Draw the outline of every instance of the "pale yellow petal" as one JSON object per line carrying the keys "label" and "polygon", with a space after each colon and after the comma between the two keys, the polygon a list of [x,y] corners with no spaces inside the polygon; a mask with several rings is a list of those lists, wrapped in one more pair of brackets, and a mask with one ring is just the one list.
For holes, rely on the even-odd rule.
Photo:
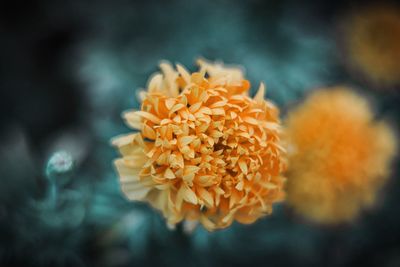
{"label": "pale yellow petal", "polygon": [[123,112],[122,116],[130,127],[134,129],[140,130],[142,125],[142,117],[136,112],[138,111],[125,111],[127,112]]}
{"label": "pale yellow petal", "polygon": [[254,99],[258,104],[262,104],[264,101],[265,90],[265,86],[264,83],[260,83],[260,85],[258,91],[254,97]]}
{"label": "pale yellow petal", "polygon": [[176,64],[176,66],[177,70],[186,83],[187,84],[189,84],[191,80],[191,77],[189,73],[186,69],[185,67],[180,64]]}
{"label": "pale yellow petal", "polygon": [[205,189],[201,187],[198,187],[198,191],[199,195],[205,202],[208,207],[213,207],[214,205],[214,200],[212,195]]}
{"label": "pale yellow petal", "polygon": [[183,199],[186,201],[195,205],[198,203],[198,200],[196,195],[194,191],[188,187],[184,187],[183,195]]}
{"label": "pale yellow petal", "polygon": [[159,124],[161,122],[160,118],[159,118],[153,114],[148,112],[142,111],[136,111],[135,114],[139,115],[139,116],[144,118],[156,124]]}
{"label": "pale yellow petal", "polygon": [[155,74],[151,76],[148,82],[147,88],[150,93],[162,91],[162,86],[163,78],[162,74],[158,73],[155,73]]}
{"label": "pale yellow petal", "polygon": [[242,160],[240,160],[239,159],[238,164],[241,170],[244,174],[247,174],[248,172],[248,168],[246,162]]}

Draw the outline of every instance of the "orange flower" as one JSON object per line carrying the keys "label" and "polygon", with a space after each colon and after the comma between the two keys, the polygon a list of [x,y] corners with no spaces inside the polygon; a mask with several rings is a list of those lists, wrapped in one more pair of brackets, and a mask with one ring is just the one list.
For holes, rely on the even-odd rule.
{"label": "orange flower", "polygon": [[372,112],[366,100],[343,88],[332,88],[334,89],[316,91],[301,105],[289,114],[287,122],[287,133],[290,145],[289,156],[290,167],[288,173],[287,193],[288,203],[299,213],[313,220],[323,223],[335,223],[352,220],[359,212],[361,208],[370,206],[374,203],[377,191],[382,187],[390,171],[390,162],[396,152],[396,140],[390,128],[382,122],[374,122]]}
{"label": "orange flower", "polygon": [[279,123],[278,110],[271,102],[264,100],[264,87],[261,83],[258,93],[253,99],[247,95],[251,84],[243,78],[243,72],[238,68],[228,68],[221,65],[199,60],[200,71],[191,74],[179,64],[174,68],[167,62],[160,63],[161,72],[152,76],[145,91],[141,92],[142,104],[140,111],[129,111],[124,114],[127,124],[140,132],[117,138],[113,142],[120,150],[122,157],[116,160],[115,164],[120,176],[122,190],[130,200],[147,201],[155,208],[161,211],[171,226],[184,220],[199,221],[209,230],[227,227],[235,220],[244,223],[251,223],[263,215],[271,213],[273,203],[283,199],[282,185],[285,179],[280,175],[285,168],[284,150],[279,144],[281,131]]}
{"label": "orange flower", "polygon": [[343,27],[343,42],[347,60],[351,68],[362,74],[368,79],[378,85],[387,86],[398,85],[400,82],[400,8],[395,6],[383,5],[373,5],[354,12],[344,20]]}

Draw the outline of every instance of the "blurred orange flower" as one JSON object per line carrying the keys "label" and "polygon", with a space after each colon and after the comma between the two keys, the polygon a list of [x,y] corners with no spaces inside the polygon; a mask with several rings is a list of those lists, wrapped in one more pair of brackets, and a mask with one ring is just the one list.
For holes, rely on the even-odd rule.
{"label": "blurred orange flower", "polygon": [[390,162],[396,151],[396,138],[386,123],[373,121],[373,114],[366,100],[345,88],[331,88],[327,90],[320,90],[315,92],[301,105],[290,112],[287,121],[287,133],[289,146],[288,153],[290,165],[288,172],[287,195],[287,201],[297,212],[313,220],[323,223],[337,223],[351,220],[359,213],[361,208],[370,206],[374,203],[377,191],[381,188],[390,172]]}
{"label": "blurred orange flower", "polygon": [[264,87],[261,83],[258,93],[251,99],[248,94],[250,83],[244,79],[242,69],[208,62],[204,60],[198,60],[199,71],[191,74],[182,66],[178,64],[175,69],[167,62],[160,63],[161,73],[156,73],[149,81],[146,91],[141,92],[142,102],[141,111],[129,111],[124,114],[127,124],[140,132],[116,138],[113,142],[120,150],[122,157],[114,162],[120,176],[122,190],[129,199],[149,202],[153,207],[162,212],[171,226],[184,220],[199,221],[209,230],[227,227],[235,220],[242,223],[252,223],[261,216],[271,213],[273,203],[282,200],[284,194],[282,190],[284,179],[281,175],[285,168],[285,151],[280,144],[281,131],[277,107],[264,99]]}
{"label": "blurred orange flower", "polygon": [[343,21],[343,42],[346,59],[351,69],[362,74],[369,80],[380,86],[391,86],[400,84],[400,8],[396,6],[384,5],[371,5],[359,10],[355,10]]}

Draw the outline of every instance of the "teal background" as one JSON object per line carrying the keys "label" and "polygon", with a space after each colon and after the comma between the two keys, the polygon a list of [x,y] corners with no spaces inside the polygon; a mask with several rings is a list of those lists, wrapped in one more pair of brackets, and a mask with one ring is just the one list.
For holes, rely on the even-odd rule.
{"label": "teal background", "polygon": [[294,266],[400,266],[400,230],[398,160],[393,163],[393,175],[382,192],[376,208],[365,212],[352,223],[328,227],[314,224],[296,216],[283,204],[276,205],[272,215],[247,226],[236,224],[227,229],[210,233],[199,227],[191,234],[186,233],[181,225],[170,231],[159,214],[146,205],[128,202],[121,194],[112,162],[119,154],[110,146],[110,138],[129,131],[120,117],[121,111],[140,107],[135,92],[146,85],[147,78],[156,70],[158,62],[163,59],[184,64],[193,72],[195,59],[200,56],[243,66],[252,85],[252,94],[261,80],[267,84],[267,97],[279,105],[283,116],[312,90],[322,86],[349,85],[372,101],[377,117],[387,119],[397,131],[400,115],[398,86],[386,91],[372,85],[363,77],[355,75],[346,68],[346,56],[341,53],[339,26],[346,11],[366,5],[365,1],[244,1],[212,0],[198,1],[173,0],[169,1],[44,1],[28,2],[17,1],[6,3],[0,10],[0,110],[1,127],[0,150],[0,266]]}

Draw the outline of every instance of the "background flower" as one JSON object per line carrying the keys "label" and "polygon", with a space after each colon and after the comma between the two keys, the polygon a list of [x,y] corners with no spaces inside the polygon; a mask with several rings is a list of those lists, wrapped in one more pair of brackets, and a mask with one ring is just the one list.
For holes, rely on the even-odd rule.
{"label": "background flower", "polygon": [[289,180],[287,186],[289,204],[299,213],[315,221],[325,223],[335,223],[352,220],[363,208],[371,206],[376,200],[376,195],[382,187],[390,173],[390,164],[396,150],[396,139],[390,127],[382,122],[376,122],[371,109],[366,100],[346,88],[338,88],[320,89],[311,94],[301,105],[290,112],[286,123],[287,129],[288,141],[291,147],[290,158]]}
{"label": "background flower", "polygon": [[370,5],[352,11],[346,16],[342,16],[341,28],[342,37],[341,41],[345,59],[350,69],[355,73],[361,74],[364,79],[371,82],[376,86],[384,88],[400,84],[400,7],[396,5],[384,4],[368,4]]}

